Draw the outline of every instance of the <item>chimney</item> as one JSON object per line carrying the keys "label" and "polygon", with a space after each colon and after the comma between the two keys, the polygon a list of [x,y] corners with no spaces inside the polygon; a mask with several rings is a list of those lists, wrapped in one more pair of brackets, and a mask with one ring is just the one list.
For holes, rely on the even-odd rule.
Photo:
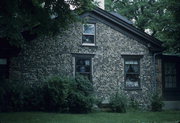
{"label": "chimney", "polygon": [[104,10],[105,9],[105,5],[104,0],[94,0],[95,3],[98,3],[98,7]]}

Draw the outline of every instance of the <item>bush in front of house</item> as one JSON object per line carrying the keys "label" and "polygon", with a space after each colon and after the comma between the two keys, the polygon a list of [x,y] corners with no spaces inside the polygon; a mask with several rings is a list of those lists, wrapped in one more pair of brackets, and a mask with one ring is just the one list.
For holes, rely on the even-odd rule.
{"label": "bush in front of house", "polygon": [[8,112],[17,111],[21,111],[23,107],[23,87],[24,85],[18,81],[17,80],[11,81],[6,79],[2,79],[1,77],[0,82],[0,112]]}
{"label": "bush in front of house", "polygon": [[17,80],[10,80],[6,79],[2,80],[1,78],[0,85],[0,112],[6,112],[23,111],[39,111],[43,108],[42,103],[43,102],[42,95],[42,91],[41,87],[36,85],[37,84],[31,85],[25,85],[25,83],[20,82]]}
{"label": "bush in front of house", "polygon": [[116,94],[111,96],[110,99],[110,104],[109,102],[111,110],[114,112],[125,113],[127,110],[127,106],[128,108],[127,103],[128,105],[128,100],[126,96],[122,93],[118,93],[120,92],[116,93]]}
{"label": "bush in front of house", "polygon": [[72,81],[70,90],[68,98],[69,110],[72,113],[86,113],[91,111],[94,101],[93,96],[93,86],[91,82],[86,78],[82,76],[77,76],[75,80],[76,81]]}
{"label": "bush in front of house", "polygon": [[132,97],[129,102],[129,105],[128,106],[131,111],[135,111],[139,109],[139,104],[137,100],[133,97]]}
{"label": "bush in front of house", "polygon": [[68,110],[67,99],[69,92],[69,88],[71,81],[74,81],[70,78],[66,77],[53,77],[49,79],[47,79],[49,80],[45,82],[43,86],[42,93],[44,100],[43,106],[44,106],[45,111],[56,112],[64,112]]}
{"label": "bush in front of house", "polygon": [[164,105],[163,101],[162,100],[162,96],[158,93],[157,92],[153,94],[151,98],[151,111],[162,111],[162,109]]}
{"label": "bush in front of house", "polygon": [[23,111],[43,111],[44,109],[43,102],[44,104],[43,90],[42,86],[44,85],[39,85],[36,83],[32,83],[34,84],[26,85],[24,86],[23,97]]}
{"label": "bush in front of house", "polygon": [[85,77],[77,77],[76,79],[69,77],[51,77],[51,78],[46,81],[47,82],[42,82],[41,85],[37,85],[37,83],[36,83],[29,85],[25,85],[22,83],[18,81],[2,80],[0,82],[0,112],[22,111],[39,111],[58,112],[66,112],[81,113],[85,113],[91,111],[92,106],[93,102],[92,93],[93,93],[92,84],[89,80],[84,78]]}

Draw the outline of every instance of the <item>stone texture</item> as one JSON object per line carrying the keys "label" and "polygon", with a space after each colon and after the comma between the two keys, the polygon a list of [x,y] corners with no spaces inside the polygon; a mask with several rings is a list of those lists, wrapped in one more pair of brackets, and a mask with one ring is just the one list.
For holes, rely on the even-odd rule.
{"label": "stone texture", "polygon": [[[83,28],[81,23],[72,24],[70,28],[61,35],[58,35],[52,38],[47,36],[34,40],[24,45],[24,47],[18,56],[11,59],[10,72],[10,79],[17,79],[28,84],[35,83],[40,83],[47,78],[51,76],[58,75],[63,75],[72,76],[74,68],[73,57],[72,53],[87,54],[96,54],[93,58],[93,67],[92,80],[94,87],[95,93],[97,97],[105,99],[109,99],[110,95],[120,90],[124,92],[128,97],[132,97],[138,100],[141,105],[147,107],[149,104],[149,94],[151,93],[152,87],[151,88],[153,65],[152,60],[152,56],[147,47],[135,40],[121,33],[102,23],[98,22],[96,24],[96,47],[88,47],[82,46],[82,30]],[[133,90],[129,91],[124,89],[124,60],[121,55],[144,55],[140,60],[140,70],[141,90]]]}

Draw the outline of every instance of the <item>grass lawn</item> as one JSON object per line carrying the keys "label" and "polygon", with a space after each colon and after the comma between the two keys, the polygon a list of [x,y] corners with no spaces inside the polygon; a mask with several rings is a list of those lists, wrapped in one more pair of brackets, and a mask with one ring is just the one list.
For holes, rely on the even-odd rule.
{"label": "grass lawn", "polygon": [[162,112],[139,112],[119,113],[111,113],[103,112],[84,114],[68,114],[54,113],[34,112],[26,112],[6,113],[0,113],[0,123],[179,123],[180,121],[180,111],[166,111]]}

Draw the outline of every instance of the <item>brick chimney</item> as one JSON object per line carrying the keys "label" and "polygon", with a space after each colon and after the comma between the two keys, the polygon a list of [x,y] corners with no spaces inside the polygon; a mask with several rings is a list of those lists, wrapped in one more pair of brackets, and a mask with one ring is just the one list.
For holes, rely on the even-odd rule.
{"label": "brick chimney", "polygon": [[95,0],[93,1],[98,3],[98,7],[104,10],[105,8],[105,4],[104,0]]}

